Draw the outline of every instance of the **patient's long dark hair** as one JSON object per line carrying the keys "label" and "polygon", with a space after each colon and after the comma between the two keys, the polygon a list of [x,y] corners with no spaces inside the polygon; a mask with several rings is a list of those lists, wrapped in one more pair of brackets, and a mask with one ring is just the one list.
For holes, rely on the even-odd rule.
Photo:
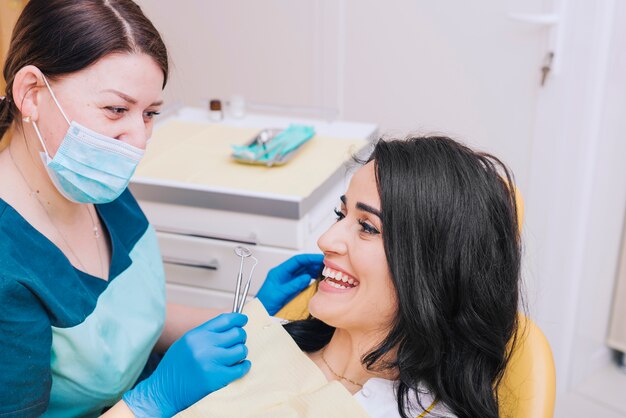
{"label": "patient's long dark hair", "polygon": [[[520,261],[520,241],[513,180],[508,169],[495,157],[474,151],[446,137],[415,137],[404,140],[378,141],[368,161],[374,160],[382,213],[382,236],[387,260],[399,303],[397,315],[388,336],[361,360],[368,369],[395,368],[399,369],[398,409],[402,417],[408,418],[404,410],[411,402],[409,390],[422,386],[460,418],[499,417],[497,390],[515,340],[519,299]],[[316,351],[327,345],[335,329],[313,318],[284,326],[302,349],[308,352]],[[381,359],[394,348],[398,347],[396,363],[386,364]]]}

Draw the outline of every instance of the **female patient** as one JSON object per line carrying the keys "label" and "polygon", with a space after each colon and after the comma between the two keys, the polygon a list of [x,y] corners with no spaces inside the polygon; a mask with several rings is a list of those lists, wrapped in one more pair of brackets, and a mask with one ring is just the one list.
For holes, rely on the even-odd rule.
{"label": "female patient", "polygon": [[420,137],[411,139],[378,142],[370,158],[354,175],[337,212],[337,222],[319,239],[318,244],[324,254],[324,267],[317,291],[309,303],[310,319],[288,323],[285,327],[298,344],[331,380],[338,380],[352,393],[370,415],[384,417],[448,416],[485,418],[499,416],[497,389],[510,353],[507,344],[514,336],[517,326],[520,249],[513,182],[508,171],[495,157],[473,151],[446,137]]}

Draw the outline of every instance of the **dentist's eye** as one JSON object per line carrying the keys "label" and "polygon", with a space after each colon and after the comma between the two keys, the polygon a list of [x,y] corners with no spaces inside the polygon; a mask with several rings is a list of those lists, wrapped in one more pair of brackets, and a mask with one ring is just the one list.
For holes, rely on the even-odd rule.
{"label": "dentist's eye", "polygon": [[336,220],[339,221],[345,218],[345,214],[344,214],[338,209],[336,208],[335,207],[334,212],[336,216]]}
{"label": "dentist's eye", "polygon": [[109,112],[117,116],[123,115],[128,109],[124,107],[110,106],[106,106],[105,109]]}
{"label": "dentist's eye", "polygon": [[380,231],[365,221],[364,220],[360,220],[358,221],[361,226],[363,232],[368,234],[375,235],[380,234]]}
{"label": "dentist's eye", "polygon": [[144,118],[148,119],[152,119],[156,116],[160,115],[160,112],[154,111],[148,111],[144,113]]}

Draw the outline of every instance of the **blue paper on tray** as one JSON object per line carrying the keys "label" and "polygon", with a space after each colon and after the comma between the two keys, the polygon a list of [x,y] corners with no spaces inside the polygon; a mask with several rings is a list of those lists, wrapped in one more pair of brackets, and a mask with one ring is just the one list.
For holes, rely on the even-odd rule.
{"label": "blue paper on tray", "polygon": [[267,166],[284,164],[293,156],[299,147],[300,147],[314,136],[315,132],[313,127],[304,125],[291,124],[288,128],[284,129],[268,140],[259,140],[259,136],[249,144],[243,146],[235,145],[231,145],[233,152],[232,157],[236,160],[241,162],[267,165]]}

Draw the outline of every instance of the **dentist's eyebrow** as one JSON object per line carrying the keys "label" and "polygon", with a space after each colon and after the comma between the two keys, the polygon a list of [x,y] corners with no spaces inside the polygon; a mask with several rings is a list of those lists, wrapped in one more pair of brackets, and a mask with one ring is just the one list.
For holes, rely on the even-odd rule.
{"label": "dentist's eyebrow", "polygon": [[[100,92],[105,92],[112,93],[118,96],[127,102],[131,104],[137,104],[137,100],[131,97],[124,93],[114,89],[105,89],[107,90],[103,90]],[[159,106],[163,104],[163,103],[162,99],[161,101],[154,102],[150,105],[152,106]]]}
{"label": "dentist's eyebrow", "polygon": [[[357,202],[355,206],[358,209],[372,214],[375,215],[381,219],[382,219],[382,212],[377,209],[376,209],[371,206],[361,202]],[[345,195],[342,195],[340,198],[344,205],[347,205],[347,199]]]}

